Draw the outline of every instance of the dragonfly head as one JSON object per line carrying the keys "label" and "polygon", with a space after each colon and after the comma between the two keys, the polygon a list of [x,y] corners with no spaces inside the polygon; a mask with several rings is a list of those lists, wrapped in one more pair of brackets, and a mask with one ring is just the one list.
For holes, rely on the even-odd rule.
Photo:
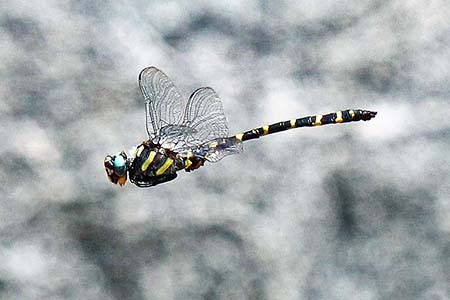
{"label": "dragonfly head", "polygon": [[123,151],[113,156],[109,155],[106,156],[104,162],[104,166],[108,177],[112,183],[122,186],[126,183],[127,179],[127,154]]}

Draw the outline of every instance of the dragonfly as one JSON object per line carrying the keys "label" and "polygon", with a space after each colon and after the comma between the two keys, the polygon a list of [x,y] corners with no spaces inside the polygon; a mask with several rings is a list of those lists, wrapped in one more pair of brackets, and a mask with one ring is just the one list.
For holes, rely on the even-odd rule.
{"label": "dragonfly", "polygon": [[324,114],[314,115],[283,121],[249,130],[232,136],[228,136],[228,125],[223,108],[222,103],[214,89],[207,87],[202,87],[195,90],[188,99],[184,100],[179,91],[169,77],[156,67],[147,67],[140,72],[138,79],[140,89],[145,100],[145,106],[146,128],[148,139],[136,146],[129,156],[124,151],[111,155],[107,155],[104,160],[104,166],[107,176],[112,183],[123,186],[128,179],[138,187],[150,187],[173,180],[177,177],[177,172],[182,170],[190,172],[204,166],[205,162],[214,163],[229,155],[241,153],[243,149],[243,142],[290,129],[370,120],[376,116],[377,112],[359,109],[350,109]]}

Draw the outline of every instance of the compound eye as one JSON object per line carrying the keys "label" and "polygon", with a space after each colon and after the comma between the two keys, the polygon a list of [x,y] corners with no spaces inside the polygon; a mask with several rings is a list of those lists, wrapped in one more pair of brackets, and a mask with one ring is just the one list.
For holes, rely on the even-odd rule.
{"label": "compound eye", "polygon": [[123,156],[121,155],[116,155],[114,159],[114,164],[113,162],[114,168],[114,173],[119,176],[124,176],[126,173],[126,162]]}

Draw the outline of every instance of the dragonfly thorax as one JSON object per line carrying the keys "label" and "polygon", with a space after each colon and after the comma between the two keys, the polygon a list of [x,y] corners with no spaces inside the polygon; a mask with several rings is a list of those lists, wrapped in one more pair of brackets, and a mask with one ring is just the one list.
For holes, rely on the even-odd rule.
{"label": "dragonfly thorax", "polygon": [[130,181],[140,186],[151,186],[177,178],[176,172],[184,168],[184,160],[181,156],[174,152],[150,141],[147,141],[137,146],[135,154],[130,160],[128,169]]}

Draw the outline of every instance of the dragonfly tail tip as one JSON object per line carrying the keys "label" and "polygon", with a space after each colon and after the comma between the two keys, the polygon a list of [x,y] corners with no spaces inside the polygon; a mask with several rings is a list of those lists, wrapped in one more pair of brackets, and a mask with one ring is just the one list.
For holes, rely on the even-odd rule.
{"label": "dragonfly tail tip", "polygon": [[362,119],[365,121],[369,120],[373,118],[377,115],[377,112],[375,111],[370,111],[364,110],[362,113]]}

